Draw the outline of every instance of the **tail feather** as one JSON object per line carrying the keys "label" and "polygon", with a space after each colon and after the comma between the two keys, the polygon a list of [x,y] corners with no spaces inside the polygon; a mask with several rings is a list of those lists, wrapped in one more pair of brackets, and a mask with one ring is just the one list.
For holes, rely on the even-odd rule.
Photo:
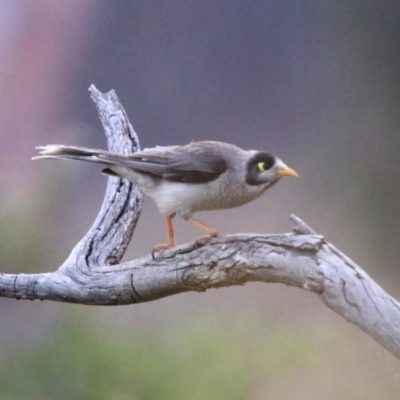
{"label": "tail feather", "polygon": [[[162,178],[166,169],[166,163],[145,159],[144,160],[138,152],[139,158],[133,154],[129,155],[119,154],[102,150],[71,146],[59,145],[48,145],[37,147],[39,155],[33,158],[34,160],[41,159],[56,159],[77,160],[103,164],[110,167],[102,170],[105,175],[121,176],[125,177],[129,180],[133,179],[133,171],[140,173],[152,175],[158,178]],[[127,177],[126,170],[130,170]],[[120,167],[115,169],[113,166]]]}
{"label": "tail feather", "polygon": [[42,159],[61,159],[80,160],[84,161],[93,162],[104,163],[104,160],[99,159],[99,155],[104,152],[104,150],[88,149],[90,148],[79,147],[60,145],[48,145],[44,146],[40,146],[35,148],[39,150],[40,155],[32,158],[33,160]]}

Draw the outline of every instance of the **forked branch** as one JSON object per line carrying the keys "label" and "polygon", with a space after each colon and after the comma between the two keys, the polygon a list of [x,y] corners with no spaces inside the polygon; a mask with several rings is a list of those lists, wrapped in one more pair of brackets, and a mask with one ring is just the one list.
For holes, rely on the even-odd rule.
{"label": "forked branch", "polygon": [[[400,359],[400,305],[381,288],[358,266],[299,219],[291,216],[296,225],[294,233],[274,235],[232,235],[216,238],[199,247],[192,243],[165,251],[157,262],[149,256],[119,264],[129,242],[139,216],[142,202],[142,193],[137,187],[124,180],[109,177],[105,198],[99,214],[90,230],[75,247],[66,261],[54,273],[32,274],[0,274],[0,296],[19,299],[36,299],[95,305],[118,305],[144,302],[187,291],[204,291],[211,288],[243,284],[255,281],[281,283],[310,291],[318,295],[327,306],[362,329],[393,354]],[[116,152],[130,153],[139,149],[138,139],[115,93],[102,94],[92,86],[90,90],[93,99],[96,103],[106,135],[109,149]]]}

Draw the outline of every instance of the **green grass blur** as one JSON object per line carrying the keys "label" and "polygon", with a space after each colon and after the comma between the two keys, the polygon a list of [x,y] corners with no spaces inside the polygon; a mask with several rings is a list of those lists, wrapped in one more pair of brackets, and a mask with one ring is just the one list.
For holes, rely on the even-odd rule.
{"label": "green grass blur", "polygon": [[[162,329],[155,327],[138,329],[131,335],[128,331],[115,333],[112,327],[107,327],[79,312],[73,314],[54,330],[50,330],[44,339],[37,345],[22,345],[13,349],[3,360],[0,369],[0,399],[5,400],[64,400],[75,399],[98,400],[147,400],[160,399],[171,400],[202,399],[230,400],[276,398],[283,399],[297,398],[302,399],[333,398],[350,399],[360,393],[365,400],[379,399],[396,400],[398,396],[398,379],[383,381],[378,393],[385,397],[376,397],[377,391],[373,389],[379,377],[370,364],[373,374],[370,382],[362,383],[368,374],[361,370],[358,375],[347,374],[347,365],[335,360],[335,354],[347,354],[350,370],[360,363],[357,347],[351,338],[345,339],[333,328],[326,327],[295,329],[288,324],[273,324],[269,326],[254,314],[250,316],[240,313],[234,321],[211,314],[190,318],[178,327],[169,326]],[[332,385],[331,379],[338,383]]]}
{"label": "green grass blur", "polygon": [[74,317],[49,335],[45,341],[33,348],[29,346],[17,348],[3,360],[0,370],[0,394],[2,400],[44,399],[59,399],[116,400],[141,399],[192,400],[211,399],[236,399],[255,398],[257,391],[269,386],[287,385],[287,380],[300,366],[313,365],[318,361],[312,345],[313,338],[301,337],[278,327],[267,331],[252,320],[242,317],[226,330],[226,324],[215,316],[188,320],[182,331],[170,330],[163,332],[155,328],[137,335],[130,340],[128,331],[124,338],[111,332],[106,333],[100,329],[95,333],[84,318]]}

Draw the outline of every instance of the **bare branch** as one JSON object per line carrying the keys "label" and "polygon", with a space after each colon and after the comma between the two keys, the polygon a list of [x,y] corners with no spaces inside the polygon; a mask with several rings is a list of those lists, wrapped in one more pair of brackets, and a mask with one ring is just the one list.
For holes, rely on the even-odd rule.
{"label": "bare branch", "polygon": [[[66,270],[80,268],[82,271],[92,266],[117,264],[123,256],[129,243],[140,214],[143,196],[140,189],[126,180],[112,177],[108,179],[108,183],[104,200],[100,211],[95,221],[89,231],[73,250],[70,256],[59,270],[67,274]],[[96,104],[105,133],[109,150],[124,154],[129,154],[140,149],[139,140],[122,107],[114,91],[104,94],[100,92],[92,85],[89,89],[93,100]]]}
{"label": "bare branch", "polygon": [[[310,291],[318,295],[327,306],[362,329],[393,354],[400,359],[400,305],[381,288],[357,265],[296,217],[291,216],[296,225],[293,233],[274,235],[232,235],[213,239],[205,244],[190,243],[164,252],[159,260],[155,261],[149,256],[118,265],[128,244],[140,212],[142,194],[135,186],[116,178],[110,178],[102,207],[96,220],[90,230],[74,249],[63,265],[55,273],[35,274],[0,274],[0,296],[21,299],[36,299],[95,305],[118,305],[145,302],[188,291],[202,291],[223,286],[242,285],[253,281],[281,283]],[[138,140],[114,92],[102,95],[92,86],[91,92],[99,110],[111,150],[128,153],[138,149]]]}

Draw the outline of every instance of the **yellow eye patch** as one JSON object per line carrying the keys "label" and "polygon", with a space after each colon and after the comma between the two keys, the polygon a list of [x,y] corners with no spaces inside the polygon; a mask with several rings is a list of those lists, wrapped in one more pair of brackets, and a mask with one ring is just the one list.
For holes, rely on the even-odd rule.
{"label": "yellow eye patch", "polygon": [[259,171],[259,172],[263,172],[266,171],[265,164],[265,162],[259,162],[258,164],[257,162],[257,167]]}

